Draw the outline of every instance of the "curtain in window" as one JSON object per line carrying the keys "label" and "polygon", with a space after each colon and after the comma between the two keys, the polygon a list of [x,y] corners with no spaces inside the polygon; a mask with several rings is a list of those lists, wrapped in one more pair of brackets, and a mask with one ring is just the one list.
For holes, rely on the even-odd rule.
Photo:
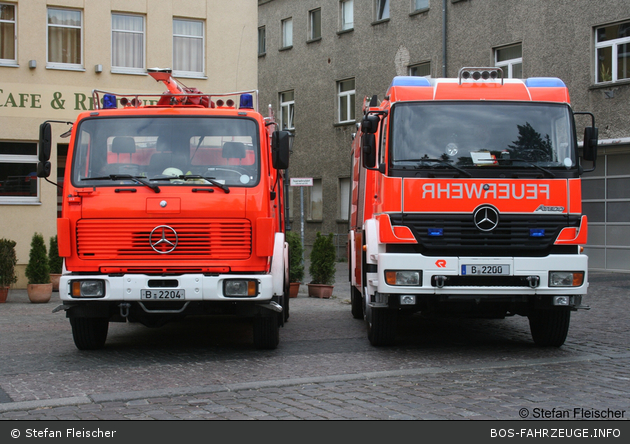
{"label": "curtain in window", "polygon": [[143,17],[137,16],[120,15],[114,14],[112,17],[112,66],[116,67],[139,68],[144,68],[144,22]]}
{"label": "curtain in window", "polygon": [[204,72],[204,55],[203,22],[198,21],[178,20],[173,20],[173,66],[174,70],[202,73]]}
{"label": "curtain in window", "polygon": [[81,12],[68,10],[48,9],[48,62],[53,63],[81,64]]}
{"label": "curtain in window", "polygon": [[11,60],[15,60],[15,10],[13,5],[0,5],[0,24],[0,59]]}

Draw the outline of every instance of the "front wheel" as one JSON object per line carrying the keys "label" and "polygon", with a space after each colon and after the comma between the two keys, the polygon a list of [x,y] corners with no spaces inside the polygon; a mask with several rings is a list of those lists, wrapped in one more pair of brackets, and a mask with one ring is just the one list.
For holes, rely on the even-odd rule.
{"label": "front wheel", "polygon": [[95,318],[71,317],[70,320],[74,342],[76,347],[80,350],[94,350],[101,349],[105,344],[108,332],[109,322],[107,318]]}
{"label": "front wheel", "polygon": [[279,325],[277,317],[275,316],[258,316],[253,319],[253,338],[255,347],[259,349],[276,349],[279,343]]}
{"label": "front wheel", "polygon": [[356,287],[352,286],[351,289],[351,312],[354,319],[364,319],[363,302],[362,296],[360,292]]}
{"label": "front wheel", "polygon": [[398,314],[395,310],[384,308],[370,308],[368,311],[367,321],[368,333],[368,339],[373,346],[392,345],[395,341],[397,326],[397,318]]}
{"label": "front wheel", "polygon": [[527,317],[529,318],[530,330],[535,344],[539,346],[550,347],[559,347],[563,345],[567,336],[569,328],[571,311],[567,310],[536,310]]}

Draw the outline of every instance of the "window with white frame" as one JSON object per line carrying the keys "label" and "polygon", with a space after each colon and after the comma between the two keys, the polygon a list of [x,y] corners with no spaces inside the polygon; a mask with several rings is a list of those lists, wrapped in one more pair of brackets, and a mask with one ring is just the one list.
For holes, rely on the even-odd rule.
{"label": "window with white frame", "polygon": [[78,10],[52,8],[48,8],[47,13],[47,65],[50,67],[77,69],[82,69],[82,25],[82,11]]}
{"label": "window with white frame", "polygon": [[390,15],[389,14],[389,0],[376,0],[376,18],[375,16],[376,21],[384,20],[389,19]]}
{"label": "window with white frame", "polygon": [[354,28],[353,7],[353,0],[342,0],[340,3],[340,30],[345,31],[350,30]]}
{"label": "window with white frame", "polygon": [[294,91],[281,92],[280,97],[281,121],[280,123],[282,130],[294,130]]}
{"label": "window with white frame", "polygon": [[204,75],[205,59],[204,21],[198,20],[182,19],[178,18],[173,20],[173,71],[175,75],[194,77],[200,77]]}
{"label": "window with white frame", "polygon": [[17,30],[16,7],[14,4],[8,4],[0,3],[0,64],[16,64],[17,62],[16,50],[17,42]]}
{"label": "window with white frame", "polygon": [[411,0],[412,2],[412,12],[419,11],[427,9],[429,9],[429,0]]}
{"label": "window with white frame", "polygon": [[313,179],[313,184],[309,189],[309,203],[308,216],[309,220],[323,220],[323,206],[322,179],[320,178]]}
{"label": "window with white frame", "polygon": [[522,78],[522,44],[518,44],[512,45],[495,49],[495,66],[502,68],[504,78]]}
{"label": "window with white frame", "polygon": [[293,23],[292,18],[288,18],[281,21],[281,37],[282,39],[281,44],[281,48],[287,48],[292,46],[293,42]]}
{"label": "window with white frame", "polygon": [[350,194],[351,190],[351,182],[349,177],[345,177],[343,178],[339,178],[339,219],[342,220],[347,221],[349,218]]}
{"label": "window with white frame", "polygon": [[597,28],[595,32],[596,36],[595,42],[596,50],[596,83],[613,82],[630,79],[630,21],[626,22],[609,25]]}
{"label": "window with white frame", "polygon": [[422,63],[409,66],[409,76],[431,77],[431,66],[430,62],[424,62],[426,63]]}
{"label": "window with white frame", "polygon": [[266,53],[266,30],[265,26],[263,26],[258,28],[258,55],[262,55]]}
{"label": "window with white frame", "polygon": [[0,203],[7,204],[20,204],[39,203],[37,168],[38,161],[37,150],[37,142],[0,141]]}
{"label": "window with white frame", "polygon": [[133,72],[144,72],[145,68],[145,32],[144,17],[139,15],[117,14],[112,14],[112,68],[114,71]]}
{"label": "window with white frame", "polygon": [[309,11],[309,24],[308,22],[309,30],[309,40],[316,40],[321,38],[321,7],[313,10]]}
{"label": "window with white frame", "polygon": [[355,79],[347,79],[342,81],[337,82],[338,121],[339,123],[352,122],[355,120]]}

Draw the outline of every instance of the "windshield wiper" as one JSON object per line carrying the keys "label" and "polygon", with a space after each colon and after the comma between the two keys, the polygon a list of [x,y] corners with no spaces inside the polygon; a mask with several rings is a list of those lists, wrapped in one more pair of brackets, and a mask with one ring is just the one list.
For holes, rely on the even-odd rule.
{"label": "windshield wiper", "polygon": [[130,180],[148,187],[156,193],[160,193],[160,189],[158,185],[152,184],[141,177],[124,174],[110,174],[112,175],[93,177],[87,177],[80,180]]}
{"label": "windshield wiper", "polygon": [[505,161],[516,161],[523,162],[530,166],[535,168],[543,172],[549,176],[550,177],[555,178],[556,176],[554,173],[549,170],[538,165],[530,161],[524,159],[518,158],[499,158],[497,159],[493,159],[498,162]]}
{"label": "windshield wiper", "polygon": [[437,163],[438,165],[445,166],[449,168],[454,169],[458,171],[468,177],[472,177],[472,174],[465,170],[449,163],[441,159],[421,158],[417,159],[405,159],[401,161],[408,162],[421,162],[415,167],[420,167],[422,162],[428,162]]}
{"label": "windshield wiper", "polygon": [[201,179],[206,181],[211,184],[223,190],[226,194],[231,192],[228,186],[219,182],[213,177],[209,177],[198,175],[177,175],[179,176],[156,177],[151,180],[167,180],[178,179],[186,181],[187,180],[197,180]]}

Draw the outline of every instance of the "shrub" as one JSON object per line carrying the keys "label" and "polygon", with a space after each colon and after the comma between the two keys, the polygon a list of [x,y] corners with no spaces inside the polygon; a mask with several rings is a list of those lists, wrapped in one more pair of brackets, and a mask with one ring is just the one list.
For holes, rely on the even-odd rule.
{"label": "shrub", "polygon": [[291,283],[302,282],[304,278],[304,267],[302,259],[304,249],[302,243],[300,235],[297,233],[289,230],[286,234],[286,238],[289,246],[289,279]]}
{"label": "shrub", "polygon": [[310,261],[309,272],[312,279],[311,283],[316,284],[333,285],[335,280],[335,271],[336,253],[333,240],[333,232],[326,236],[318,232],[310,255]]}
{"label": "shrub", "polygon": [[50,283],[50,273],[49,262],[45,242],[42,234],[35,233],[32,238],[29,260],[25,272],[29,284],[45,284]]}
{"label": "shrub", "polygon": [[15,249],[16,243],[17,242],[3,238],[0,241],[0,287],[8,287],[17,281],[17,276],[15,272],[15,267],[17,263],[17,259]]}
{"label": "shrub", "polygon": [[48,254],[49,260],[49,265],[50,273],[60,274],[62,272],[63,258],[59,257],[58,250],[58,246],[57,235],[50,238]]}

